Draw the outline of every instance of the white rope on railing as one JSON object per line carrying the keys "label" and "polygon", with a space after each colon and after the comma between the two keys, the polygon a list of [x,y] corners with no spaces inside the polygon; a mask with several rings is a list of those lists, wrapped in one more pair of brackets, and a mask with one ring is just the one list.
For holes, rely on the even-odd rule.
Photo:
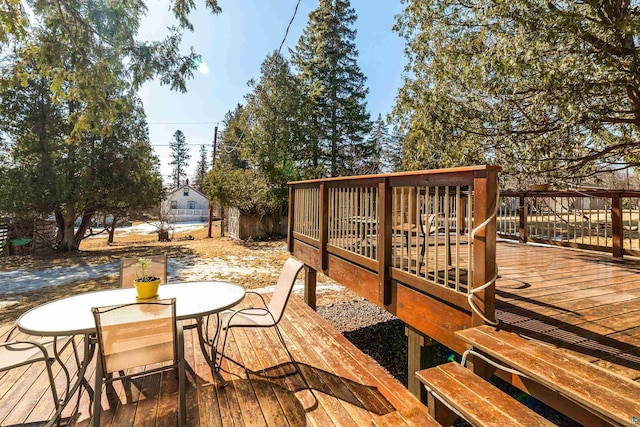
{"label": "white rope on railing", "polygon": [[[472,282],[469,283],[469,288],[470,290],[467,297],[469,305],[472,311],[482,318],[485,322],[494,326],[498,326],[499,322],[487,318],[483,312],[476,305],[473,300],[473,294],[485,289],[494,284],[498,276],[498,267],[496,263],[494,276],[486,283],[476,288],[472,288]],[[496,191],[496,202],[492,213],[480,224],[471,231],[470,236],[472,244],[474,243],[476,233],[485,228],[490,222],[496,219],[499,202],[499,188]]]}
{"label": "white rope on railing", "polygon": [[514,374],[525,378],[530,379],[530,377],[520,371],[516,370],[517,369],[510,368],[495,361],[480,353],[473,350],[474,349],[469,349],[464,352],[460,364],[466,368],[466,364],[468,356],[471,355],[475,356],[483,360],[489,364],[508,373]]}

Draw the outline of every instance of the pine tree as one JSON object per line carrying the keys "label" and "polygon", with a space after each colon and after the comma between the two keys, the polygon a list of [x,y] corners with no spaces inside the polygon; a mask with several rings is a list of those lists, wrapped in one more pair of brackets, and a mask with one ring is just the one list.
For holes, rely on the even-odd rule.
{"label": "pine tree", "polygon": [[360,169],[357,174],[375,174],[380,173],[385,169],[386,163],[385,154],[383,150],[388,141],[389,137],[384,120],[382,118],[381,114],[379,114],[377,119],[373,123],[371,132],[368,138],[369,145],[374,154],[373,158],[369,161],[360,165]]}
{"label": "pine tree", "polygon": [[199,152],[200,158],[197,164],[196,169],[196,173],[194,182],[194,186],[200,191],[202,191],[202,184],[203,180],[206,175],[208,170],[207,166],[208,160],[207,155],[207,151],[205,145],[202,145]]}
{"label": "pine tree", "polygon": [[631,64],[638,64],[639,53],[640,4],[627,1],[542,1],[514,0],[501,2],[425,1],[406,1],[404,11],[398,15],[395,29],[405,38],[407,59],[406,78],[396,97],[395,114],[416,154],[405,152],[421,165],[431,167],[446,167],[490,162],[503,166],[503,175],[512,173],[522,189],[533,179],[577,183],[600,170],[640,166],[640,67]]}
{"label": "pine tree", "polygon": [[248,119],[244,107],[239,103],[234,110],[229,110],[226,114],[223,123],[224,128],[220,135],[216,161],[229,165],[235,168],[244,168],[246,163],[242,161],[240,150],[240,144],[243,139],[248,128]]}
{"label": "pine tree", "polygon": [[[180,46],[183,31],[193,29],[188,16],[195,7],[193,0],[169,0],[168,4],[177,21],[163,40],[144,40],[139,37],[140,22],[147,10],[147,1],[32,1],[9,0],[0,2],[0,49],[2,56],[0,84],[0,139],[7,142],[6,151],[0,154],[0,211],[47,215],[54,211],[56,217],[60,250],[76,251],[97,209],[121,209],[123,201],[133,208],[141,208],[143,198],[159,199],[154,157],[148,145],[145,118],[135,94],[142,84],[154,78],[176,90],[186,93],[186,80],[192,77],[199,56],[191,49],[184,54]],[[221,12],[216,0],[205,0],[204,4],[214,13]],[[13,184],[25,183],[17,193],[11,190]],[[118,190],[121,185],[133,194],[125,194]],[[133,165],[130,173],[122,171],[127,165]],[[31,196],[17,201],[16,194]],[[25,102],[11,101],[23,97]],[[154,187],[150,186],[147,178],[153,181]],[[128,133],[134,126],[137,132]],[[79,218],[80,226],[74,227]]]}
{"label": "pine tree", "polygon": [[298,69],[305,97],[306,133],[306,151],[308,155],[308,166],[318,175],[340,176],[354,173],[357,168],[356,159],[368,160],[358,156],[371,156],[373,152],[365,138],[371,127],[369,115],[366,111],[365,99],[368,89],[365,85],[366,80],[357,63],[357,52],[354,42],[356,31],[351,28],[358,17],[348,0],[320,0],[318,8],[310,13],[309,22],[292,54],[292,62]]}
{"label": "pine tree", "polygon": [[381,148],[382,172],[387,173],[399,172],[402,168],[403,149],[404,141],[404,136],[397,125],[394,125],[390,133],[389,134],[388,127],[385,127],[385,137]]}
{"label": "pine tree", "polygon": [[256,83],[250,81],[253,91],[247,95],[247,112],[251,119],[252,126],[247,130],[241,146],[250,165],[263,175],[275,197],[285,206],[288,199],[288,189],[287,182],[300,178],[296,167],[296,161],[300,154],[298,142],[303,134],[299,125],[301,101],[297,79],[291,74],[288,62],[276,51],[262,63],[260,80]]}
{"label": "pine tree", "polygon": [[175,188],[179,188],[182,182],[186,181],[186,169],[188,166],[188,161],[191,157],[189,153],[184,134],[181,130],[177,130],[174,134],[172,140],[169,145],[171,149],[171,157],[172,161],[168,164],[174,166],[171,176],[171,180]]}

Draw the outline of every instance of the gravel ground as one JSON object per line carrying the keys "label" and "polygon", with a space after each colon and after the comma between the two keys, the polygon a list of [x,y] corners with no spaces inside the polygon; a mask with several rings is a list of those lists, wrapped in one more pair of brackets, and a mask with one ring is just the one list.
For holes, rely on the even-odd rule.
{"label": "gravel ground", "polygon": [[[350,341],[363,352],[375,360],[407,388],[407,341],[404,323],[389,313],[362,298],[353,301],[334,303],[317,307],[317,313],[327,320]],[[523,392],[498,379],[493,376],[491,383],[543,416],[558,426],[573,427],[580,427],[580,424],[562,415]],[[435,350],[435,359],[437,364],[444,363],[454,357],[459,363],[460,357],[444,346],[438,346]],[[462,420],[455,424],[460,427],[470,425]]]}
{"label": "gravel ground", "polygon": [[364,299],[332,304],[317,307],[318,314],[329,321],[340,332],[363,352],[371,357],[402,383],[407,387],[407,339],[404,333],[404,323],[389,313]]}

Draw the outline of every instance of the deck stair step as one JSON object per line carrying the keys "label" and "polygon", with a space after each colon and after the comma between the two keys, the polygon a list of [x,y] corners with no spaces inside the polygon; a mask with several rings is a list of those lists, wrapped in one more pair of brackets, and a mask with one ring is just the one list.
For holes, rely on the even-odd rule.
{"label": "deck stair step", "polygon": [[634,425],[640,418],[640,384],[622,376],[617,375],[596,365],[545,344],[525,338],[513,333],[485,325],[456,332],[456,335],[476,351],[496,361],[502,365],[515,369],[531,380],[543,385],[558,394],[576,403],[608,423],[624,426]]}
{"label": "deck stair step", "polygon": [[[424,384],[431,395],[445,404],[469,422],[475,426],[521,426],[525,427],[542,426],[551,426],[555,425],[503,392],[468,369],[455,362],[452,362],[416,372],[417,378]],[[432,416],[439,416],[435,412]]]}

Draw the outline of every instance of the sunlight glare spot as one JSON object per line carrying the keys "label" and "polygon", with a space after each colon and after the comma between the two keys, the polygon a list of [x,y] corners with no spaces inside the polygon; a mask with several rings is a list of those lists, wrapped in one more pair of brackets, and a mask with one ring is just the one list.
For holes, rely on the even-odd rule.
{"label": "sunlight glare spot", "polygon": [[200,73],[204,74],[208,74],[209,70],[208,66],[203,62],[202,62],[198,65],[197,69]]}

